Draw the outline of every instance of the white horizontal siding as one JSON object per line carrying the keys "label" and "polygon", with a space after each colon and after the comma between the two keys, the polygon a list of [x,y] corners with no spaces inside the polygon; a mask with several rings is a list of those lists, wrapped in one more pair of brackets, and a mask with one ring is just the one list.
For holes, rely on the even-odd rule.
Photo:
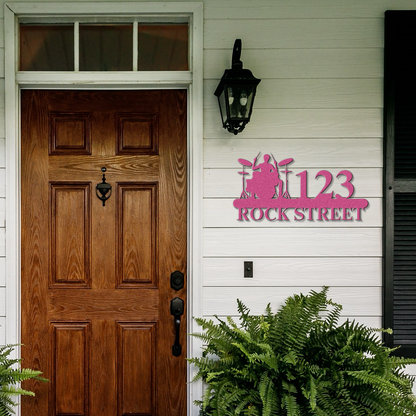
{"label": "white horizontal siding", "polygon": [[5,329],[6,319],[5,317],[0,317],[0,345],[5,345],[6,343]]}
{"label": "white horizontal siding", "polygon": [[[230,287],[234,286],[251,287],[262,287],[283,286],[296,288],[311,285],[322,286],[326,285],[332,287],[365,286],[382,287],[382,262],[380,257],[322,257],[286,258],[267,258],[249,257],[243,258],[204,258],[203,271],[204,286]],[[244,261],[253,261],[253,278],[244,278]]]}
{"label": "white horizontal siding", "polygon": [[[236,297],[241,298],[256,313],[262,313],[268,301],[277,307],[291,294],[330,285],[330,297],[344,305],[343,317],[358,317],[359,321],[374,327],[380,327],[382,320],[382,193],[383,150],[382,146],[383,92],[383,31],[385,2],[361,2],[354,0],[342,4],[327,0],[301,1],[266,0],[257,2],[212,0],[205,2],[204,67],[204,276],[204,312],[206,316],[236,314]],[[353,173],[354,197],[368,199],[370,203],[359,222],[238,221],[238,210],[233,207],[233,199],[238,198],[242,190],[241,166],[237,159],[253,160],[259,152],[273,155],[277,161],[292,157],[295,161],[290,165],[289,186],[291,197],[299,197],[300,180],[295,174],[308,170],[308,197],[316,196],[325,184],[323,178],[314,179],[319,170],[329,170],[335,179],[328,190],[345,195],[336,174],[345,168]],[[242,62],[260,79],[252,119],[243,132],[236,137],[221,128],[217,101],[213,93],[225,68],[229,68],[233,43],[236,38],[242,38]],[[245,260],[254,261],[254,278],[244,278],[243,266]]]}
{"label": "white horizontal siding", "polygon": [[[376,108],[374,109],[265,109],[254,110],[251,121],[247,126],[241,140],[263,138],[329,138],[344,137],[355,138],[359,137],[366,138],[382,138],[382,109]],[[230,134],[223,129],[219,120],[219,109],[208,110],[204,111],[204,134],[207,139],[215,138],[230,139]]]}
{"label": "white horizontal siding", "polygon": [[[4,168],[0,168],[0,198],[4,198],[5,196],[5,188],[6,184],[5,177],[5,170]],[[4,154],[3,155],[4,157]]]}
{"label": "white horizontal siding", "polygon": [[231,15],[237,19],[269,19],[273,18],[277,20],[282,19],[314,19],[331,18],[344,19],[357,18],[357,19],[378,17],[382,18],[385,10],[390,9],[403,10],[415,8],[414,0],[377,0],[373,1],[351,0],[347,2],[341,2],[330,0],[296,1],[278,0],[266,0],[245,2],[243,6],[241,0],[211,0],[205,2],[205,19],[229,19]]}
{"label": "white horizontal siding", "polygon": [[291,157],[295,161],[288,167],[294,171],[299,169],[316,168],[322,169],[331,168],[371,168],[383,166],[382,139],[370,139],[365,137],[358,139],[347,139],[343,136],[325,139],[265,139],[259,138],[255,140],[234,138],[230,135],[223,139],[215,139],[205,140],[204,147],[204,168],[242,168],[238,161],[239,157],[248,160],[252,163],[260,151],[264,154],[273,154],[278,161]]}
{"label": "white horizontal siding", "polygon": [[[219,309],[225,315],[237,315],[237,306],[236,299],[239,299],[248,306],[253,314],[260,314],[265,311],[266,305],[270,303],[274,311],[283,304],[286,298],[296,293],[301,293],[306,294],[312,289],[318,291],[322,289],[314,285],[308,285],[310,286],[293,288],[284,286],[278,287],[206,287],[204,291],[204,315],[215,315]],[[340,303],[343,307],[343,314],[350,317],[359,316],[373,316],[378,317],[382,314],[380,301],[381,291],[381,287],[331,287],[328,296],[335,302]]]}
{"label": "white horizontal siding", "polygon": [[355,257],[382,256],[382,233],[380,228],[300,228],[291,227],[282,229],[264,228],[204,228],[204,257],[248,257],[252,256],[259,257],[339,257]]}
{"label": "white horizontal siding", "polygon": [[[349,79],[341,81],[338,79],[266,79],[262,80],[258,87],[255,102],[255,109],[269,109],[273,108],[290,109],[317,109],[322,108],[326,109],[349,108],[372,108],[377,107],[382,108],[383,104],[383,82],[381,78],[376,78],[372,79]],[[213,92],[218,84],[218,80],[207,80],[204,85],[204,108],[218,108],[218,101]]]}
{"label": "white horizontal siding", "polygon": [[0,287],[6,286],[5,285],[5,257],[0,257]]}
{"label": "white horizontal siding", "polygon": [[0,287],[0,318],[3,317],[5,317],[5,287]]}
{"label": "white horizontal siding", "polygon": [[4,257],[5,255],[5,228],[1,227],[0,228],[0,257]]}
{"label": "white horizontal siding", "polygon": [[6,202],[5,198],[0,198],[0,227],[5,227],[5,220],[6,222],[5,212]]}
{"label": "white horizontal siding", "polygon": [[[314,78],[318,79],[379,78],[383,76],[383,48],[347,49],[247,49],[243,44],[242,60],[246,67],[250,69],[255,76],[262,79],[273,79]],[[231,67],[231,56],[232,44],[221,50],[204,50],[204,79],[214,79],[219,81],[225,69]],[[243,36],[244,41],[248,36]]]}
{"label": "white horizontal siding", "polygon": [[[1,47],[0,50],[0,78],[4,78],[4,47]],[[0,8],[2,8],[1,6]],[[4,115],[3,116],[4,118]]]}
{"label": "white horizontal siding", "polygon": [[233,16],[232,20],[206,19],[204,27],[204,48],[212,49],[232,48],[234,39],[243,38],[243,51],[247,49],[296,49],[313,48],[317,49],[334,48],[340,49],[349,48],[377,48],[383,46],[383,18],[353,19],[267,19],[237,19]]}
{"label": "white horizontal siding", "polygon": [[[4,168],[5,166],[5,140],[4,138],[0,138],[0,169]],[[0,110],[1,112],[1,107]],[[0,185],[1,187],[1,183]]]}

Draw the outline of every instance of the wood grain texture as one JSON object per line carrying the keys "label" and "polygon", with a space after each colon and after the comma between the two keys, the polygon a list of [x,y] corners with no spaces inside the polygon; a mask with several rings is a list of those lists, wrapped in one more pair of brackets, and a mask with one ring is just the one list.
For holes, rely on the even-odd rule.
{"label": "wood grain texture", "polygon": [[[298,167],[294,170],[289,178],[290,193],[292,197],[300,197],[299,182],[299,178],[295,175],[304,170],[308,170],[308,194],[312,196],[317,195],[322,188],[321,178],[315,179],[317,173],[323,169],[328,170],[336,175],[340,170],[345,168],[349,170],[353,173],[353,183],[355,190],[354,197],[359,198],[379,198],[383,196],[382,185],[382,168],[374,168],[340,167],[327,167],[322,164],[320,168]],[[238,172],[242,170],[238,168],[227,169],[223,168],[216,168],[212,169],[204,169],[204,198],[239,198],[242,190],[242,178]],[[234,158],[230,158],[230,165],[235,163]],[[314,160],[310,160],[311,164],[315,164]],[[306,156],[302,159],[307,160]],[[332,184],[329,189],[333,188]],[[339,178],[337,182],[339,185]]]}
{"label": "wood grain texture", "polygon": [[[268,138],[334,138],[338,137],[351,138],[382,138],[382,109],[331,109],[327,110],[319,109],[260,109],[253,111],[252,117],[244,132],[244,136],[251,139]],[[204,119],[204,132],[206,139],[221,138],[225,141],[230,139],[230,134],[221,127],[219,109],[205,110]]]}
{"label": "wood grain texture", "polygon": [[158,154],[158,118],[156,114],[151,114],[147,115],[131,113],[125,113],[116,115],[117,129],[117,146],[118,144],[117,154]]}
{"label": "wood grain texture", "polygon": [[[296,291],[296,287],[309,285],[337,287],[346,287],[350,286],[359,287],[363,286],[382,287],[382,258],[372,257],[326,257],[319,258],[315,257],[295,258],[264,258],[249,257],[245,258],[203,258],[203,287],[227,287],[231,286],[252,287],[280,287],[284,286],[291,287]],[[253,261],[253,278],[244,278],[244,261]]]}
{"label": "wood grain texture", "polygon": [[219,139],[205,140],[204,168],[242,168],[237,159],[242,158],[248,160],[252,163],[259,152],[266,154],[272,153],[278,161],[291,157],[294,161],[289,170],[301,172],[305,168],[332,169],[341,168],[338,170],[357,168],[378,168],[383,166],[382,149],[382,140],[378,138],[371,138],[349,139],[341,136],[337,138],[314,138],[306,139],[302,138],[282,139],[273,138],[267,139],[260,137],[255,140],[249,140],[228,138],[228,140]]}
{"label": "wood grain texture", "polygon": [[[94,319],[91,324],[93,335],[91,341],[91,396],[90,401],[92,410],[91,414],[99,414],[105,416],[112,416],[117,414],[117,370],[116,372],[117,358],[116,346],[117,340],[117,331],[116,324],[112,318],[106,319]],[[108,348],[109,343],[113,344],[115,348]],[[109,382],[102,383],[104,378]]]}
{"label": "wood grain texture", "polygon": [[[107,168],[112,173],[112,177],[115,181],[132,180],[150,180],[149,179],[157,180],[159,173],[159,159],[155,156],[132,156],[126,155],[120,156],[110,155],[106,157],[105,164]],[[63,160],[55,158],[50,161],[49,168],[49,175],[54,180],[62,180],[67,176],[71,176],[72,180],[84,180],[87,178],[93,181],[97,181],[97,176],[96,172],[100,172],[103,160],[101,156],[93,155],[86,160],[80,156],[69,156]]]}
{"label": "wood grain texture", "polygon": [[[309,285],[304,287],[262,287],[258,288],[250,287],[219,287],[221,288],[209,287],[205,288],[203,297],[204,299],[204,315],[210,316],[215,314],[224,315],[237,315],[237,304],[236,299],[239,299],[248,306],[253,314],[263,314],[268,303],[270,303],[273,310],[275,310],[282,305],[287,297],[291,296],[295,293],[301,293],[306,294],[311,290],[319,291],[322,288],[314,285]],[[346,316],[381,316],[381,287],[347,287],[331,287],[328,296],[335,302],[340,303],[343,307],[342,313]]]}
{"label": "wood grain texture", "polygon": [[156,326],[154,323],[148,324],[137,323],[133,324],[119,322],[117,328],[117,342],[118,366],[117,371],[119,372],[118,381],[118,415],[151,415],[156,414],[157,409],[156,402],[156,385],[155,370],[149,364],[155,366],[156,360],[155,350]]}
{"label": "wood grain texture", "polygon": [[[204,199],[204,228],[211,228],[280,228],[319,228],[336,227],[338,228],[377,227],[381,228],[383,224],[383,202],[381,198],[368,198],[369,206],[362,212],[361,221],[352,220],[350,221],[333,221],[319,220],[311,221],[305,220],[296,222],[295,218],[300,218],[300,215],[295,216],[294,210],[287,210],[286,214],[290,221],[268,221],[264,216],[260,221],[256,221],[251,218],[250,213],[247,216],[248,221],[245,220],[239,221],[239,210],[233,207],[233,199]],[[271,219],[278,219],[278,214],[273,211],[270,216]],[[259,218],[260,214],[259,209],[254,214],[254,218]],[[341,211],[336,211],[338,217]],[[331,213],[327,218],[331,220]]]}
{"label": "wood grain texture", "polygon": [[231,229],[227,228],[211,229],[204,229],[203,237],[204,245],[204,257],[308,257],[312,256],[321,257],[339,257],[382,256],[382,241],[381,236],[382,230],[378,228],[325,228],[309,229],[292,227],[280,229],[261,229],[257,228],[243,229]]}
{"label": "wood grain texture", "polygon": [[70,155],[79,154],[91,154],[91,124],[90,113],[69,113],[58,112],[54,113],[50,113],[49,128],[50,126],[49,149],[49,155],[59,155],[66,154]]}
{"label": "wood grain texture", "polygon": [[118,214],[116,228],[118,243],[118,251],[116,255],[117,263],[117,281],[118,287],[123,286],[135,287],[137,284],[149,287],[157,287],[157,274],[155,265],[159,261],[157,252],[158,230],[157,226],[158,218],[157,183],[118,183],[116,193]]}
{"label": "wood grain texture", "polygon": [[[88,319],[120,320],[125,319],[133,321],[137,319],[141,321],[157,321],[158,315],[158,300],[156,291],[149,289],[144,290],[139,294],[132,290],[124,291],[108,289],[84,290],[75,291],[67,289],[57,289],[51,291],[49,295],[51,304],[49,308],[49,314],[52,320],[62,320],[66,317],[73,320]],[[148,302],[143,302],[144,298]]]}
{"label": "wood grain texture", "polygon": [[[26,145],[22,146],[21,157],[22,166],[26,167],[21,174],[21,208],[22,212],[21,227],[21,239],[22,243],[21,256],[21,299],[22,321],[21,338],[26,347],[22,351],[22,357],[30,368],[42,371],[45,378],[52,379],[53,371],[50,364],[51,359],[50,348],[50,326],[47,315],[48,283],[49,266],[48,262],[49,256],[48,237],[49,226],[48,222],[49,210],[49,188],[47,172],[48,146],[48,125],[45,121],[48,117],[47,110],[42,102],[42,98],[28,91],[23,91],[22,96],[21,112],[25,115],[22,119],[21,141]],[[35,400],[22,399],[22,408],[30,414],[47,415],[50,396],[50,385],[30,380],[23,384],[23,387],[36,392]],[[37,181],[32,181],[35,176]]]}
{"label": "wood grain texture", "polygon": [[[185,145],[187,128],[186,91],[179,91],[174,95],[165,95],[162,100],[164,107],[171,109],[161,117],[161,124],[171,125],[170,129],[160,136],[160,155],[162,159],[159,206],[160,206],[159,234],[162,241],[169,241],[169,244],[159,244],[159,253],[161,261],[159,267],[160,284],[159,301],[162,309],[169,307],[171,299],[177,296],[185,300],[187,291],[187,265],[185,253],[187,252],[187,235],[186,231],[187,217],[186,207],[187,177],[187,154]],[[174,332],[173,317],[163,313],[158,324],[157,341],[157,368],[165,368],[166,379],[172,392],[177,391],[175,395],[164,395],[161,389],[157,391],[157,400],[160,415],[184,416],[187,411],[186,391],[180,392],[181,388],[186,385],[186,361],[182,358],[185,356],[186,346],[187,311],[185,302],[185,309],[181,321],[180,341],[183,353],[181,357],[172,357],[172,343],[166,340],[173,340]],[[170,288],[169,275],[176,270],[183,271],[185,278],[185,284],[183,289],[176,291]],[[175,186],[171,186],[169,178],[175,178]],[[172,111],[175,117],[171,117]]]}
{"label": "wood grain texture", "polygon": [[67,286],[76,285],[82,287],[91,287],[91,188],[91,183],[74,183],[50,183],[50,202],[51,206],[49,223],[51,227],[50,263],[51,267],[50,278],[50,286]]}
{"label": "wood grain texture", "polygon": [[60,416],[71,414],[84,415],[88,415],[89,399],[89,379],[90,329],[88,323],[51,323],[51,344],[52,374],[51,385],[50,406],[52,413]]}
{"label": "wood grain texture", "polygon": [[[22,278],[22,341],[32,347],[23,354],[28,367],[41,368],[51,381],[49,389],[35,383],[29,384],[36,393],[36,399],[23,402],[23,413],[42,416],[87,415],[113,416],[152,414],[182,416],[186,415],[186,310],[180,336],[183,352],[180,357],[172,357],[172,346],[175,336],[169,301],[179,295],[186,303],[186,288],[177,292],[170,288],[170,273],[175,270],[187,271],[186,154],[187,123],[186,91],[27,91],[23,92],[22,143],[22,192]],[[157,114],[158,154],[149,148],[148,155],[118,155],[117,117],[119,113]],[[78,122],[66,122],[59,148],[65,152],[49,152],[52,114],[71,114],[70,120],[77,119],[76,112],[87,115],[91,122],[91,155],[80,155],[78,151],[80,127]],[[112,187],[112,194],[104,207],[91,188],[102,180],[101,167],[106,167],[106,180]],[[144,387],[141,377],[152,380],[153,388]],[[56,277],[50,282],[48,276],[50,266]],[[69,376],[76,385],[62,383]],[[172,105],[177,115],[172,123]],[[33,186],[33,175],[40,179]],[[71,128],[76,141],[71,142]],[[124,331],[120,341],[120,324]],[[139,388],[141,392],[140,401],[136,393]]]}

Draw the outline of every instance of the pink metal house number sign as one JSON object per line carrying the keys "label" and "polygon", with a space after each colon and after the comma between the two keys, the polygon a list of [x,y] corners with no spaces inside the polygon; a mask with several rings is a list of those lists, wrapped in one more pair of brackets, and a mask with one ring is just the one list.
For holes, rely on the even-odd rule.
{"label": "pink metal house number sign", "polygon": [[[326,170],[320,170],[314,178],[324,177],[325,183],[319,194],[314,197],[310,197],[307,190],[308,174],[307,169],[295,175],[300,178],[300,197],[292,198],[289,193],[289,174],[293,172],[288,167],[295,159],[287,158],[278,163],[272,154],[272,161],[269,154],[264,155],[263,162],[259,163],[259,155],[254,159],[253,163],[245,159],[237,159],[243,168],[239,173],[242,178],[242,191],[240,197],[234,200],[233,204],[238,210],[238,221],[259,221],[265,219],[269,221],[290,221],[292,217],[295,222],[304,220],[313,221],[360,221],[362,212],[368,205],[368,200],[352,198],[355,188],[352,183],[353,175],[349,170],[342,170],[335,176],[341,180],[340,186],[344,188],[344,196],[334,192],[325,192],[332,183],[333,174]],[[251,178],[250,173],[245,169],[251,169]]]}

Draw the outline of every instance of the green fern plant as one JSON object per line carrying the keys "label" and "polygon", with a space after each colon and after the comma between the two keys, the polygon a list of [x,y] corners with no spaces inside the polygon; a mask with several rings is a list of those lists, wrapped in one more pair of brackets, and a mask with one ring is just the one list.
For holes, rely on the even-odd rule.
{"label": "green fern plant", "polygon": [[307,296],[300,294],[288,298],[276,314],[267,306],[265,314],[259,316],[251,315],[249,309],[238,299],[239,325],[229,316],[225,321],[216,316],[217,322],[201,318],[195,320],[205,332],[193,334],[204,342],[203,356],[187,360],[198,368],[196,379],[203,379],[208,385],[201,401],[195,402],[202,407],[201,415],[219,416],[232,415],[265,416],[273,415],[282,416],[383,416],[416,415],[416,400],[412,393],[413,378],[405,374],[404,367],[409,364],[415,364],[416,360],[400,358],[391,355],[393,350],[384,346],[379,336],[380,329],[372,329],[353,321],[338,324],[342,307],[327,298],[328,287],[324,287],[320,292],[311,291]]}
{"label": "green fern plant", "polygon": [[39,376],[42,372],[29,369],[21,369],[20,366],[21,359],[10,358],[10,354],[16,345],[0,346],[0,416],[9,416],[14,414],[13,408],[16,404],[13,400],[14,396],[19,395],[29,395],[34,396],[33,392],[25,390],[19,387],[19,383],[28,379],[36,379],[42,381],[49,381]]}

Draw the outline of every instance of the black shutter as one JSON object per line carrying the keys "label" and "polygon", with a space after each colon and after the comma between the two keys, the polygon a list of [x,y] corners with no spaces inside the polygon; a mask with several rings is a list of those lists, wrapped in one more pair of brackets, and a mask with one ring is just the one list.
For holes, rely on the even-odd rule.
{"label": "black shutter", "polygon": [[409,357],[416,357],[416,11],[387,11],[385,17],[385,70],[384,103],[384,123],[385,179],[384,184],[385,206],[385,231],[384,238],[385,258],[384,281],[384,327],[393,328],[393,335],[385,335],[385,342],[392,347],[401,346],[397,354]]}

